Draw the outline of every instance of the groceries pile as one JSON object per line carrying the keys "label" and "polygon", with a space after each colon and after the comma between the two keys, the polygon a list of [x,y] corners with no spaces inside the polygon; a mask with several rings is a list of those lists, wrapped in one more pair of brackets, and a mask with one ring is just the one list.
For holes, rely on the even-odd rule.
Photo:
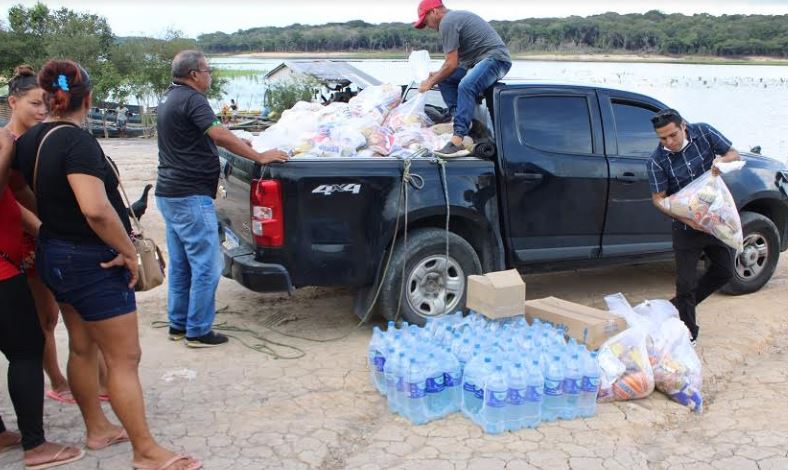
{"label": "groceries pile", "polygon": [[444,146],[452,136],[441,128],[431,128],[432,123],[424,111],[426,95],[419,93],[406,102],[401,103],[401,87],[390,84],[385,84],[364,89],[348,103],[335,102],[325,106],[315,103],[299,102],[289,110],[284,111],[279,121],[251,141],[255,150],[262,151],[275,148],[291,153],[296,157],[306,156],[319,157],[343,157],[408,156],[421,149],[436,150]]}
{"label": "groceries pile", "polygon": [[379,392],[387,397],[389,409],[418,425],[460,411],[489,434],[537,426],[541,422],[591,416],[595,414],[600,372],[596,356],[573,339],[566,341],[563,331],[537,319],[530,325],[521,317],[503,320],[489,320],[473,311],[466,317],[458,313],[429,320],[424,328],[404,323],[398,328],[390,321],[386,331],[375,328],[368,348],[368,364],[372,381]]}
{"label": "groceries pile", "polygon": [[632,308],[622,293],[604,297],[610,311],[625,318],[630,327],[626,330],[607,340],[600,348],[598,358],[602,372],[599,402],[646,398],[655,388],[695,412],[702,412],[702,370],[700,360],[690,342],[689,331],[680,319],[674,306],[668,300],[653,300],[644,302]]}
{"label": "groceries pile", "polygon": [[[693,221],[705,231],[736,250],[741,251],[743,243],[743,236],[740,218],[732,195],[721,177],[712,175],[711,172],[707,172],[676,193],[662,200],[662,205],[670,214]],[[716,164],[722,172],[739,170],[745,162],[733,162],[725,164]]]}

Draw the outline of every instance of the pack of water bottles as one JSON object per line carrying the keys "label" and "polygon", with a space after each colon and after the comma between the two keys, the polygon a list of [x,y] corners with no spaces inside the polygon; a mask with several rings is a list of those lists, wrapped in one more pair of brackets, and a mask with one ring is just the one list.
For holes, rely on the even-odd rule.
{"label": "pack of water bottles", "polygon": [[530,326],[523,317],[501,320],[490,320],[472,311],[467,317],[460,312],[428,321],[424,327],[403,323],[398,327],[391,321],[385,331],[375,326],[368,350],[368,362],[372,381],[379,392],[387,397],[389,409],[416,424],[422,424],[460,411],[489,434],[535,427],[542,422],[595,416],[600,374],[596,353],[571,339],[567,342],[563,331],[536,319]]}

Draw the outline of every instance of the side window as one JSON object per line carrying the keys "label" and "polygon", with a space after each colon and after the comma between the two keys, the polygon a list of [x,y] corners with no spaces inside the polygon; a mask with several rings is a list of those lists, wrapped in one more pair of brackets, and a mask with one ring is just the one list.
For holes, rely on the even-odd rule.
{"label": "side window", "polygon": [[657,146],[658,140],[650,120],[656,111],[655,110],[632,104],[613,101],[612,106],[617,132],[618,154],[624,156],[649,157]]}
{"label": "side window", "polygon": [[592,154],[593,150],[592,132],[587,99],[583,96],[534,96],[517,99],[517,116],[520,141],[525,144],[538,149],[553,152],[573,154]]}

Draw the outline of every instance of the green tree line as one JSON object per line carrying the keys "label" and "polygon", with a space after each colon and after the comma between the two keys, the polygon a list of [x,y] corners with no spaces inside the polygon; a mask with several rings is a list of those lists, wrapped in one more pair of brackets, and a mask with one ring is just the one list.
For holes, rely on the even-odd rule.
{"label": "green tree line", "polygon": [[[111,98],[122,102],[133,95],[140,104],[155,105],[170,83],[171,60],[179,50],[198,48],[196,40],[181,37],[180,33],[173,31],[167,33],[164,38],[149,38],[143,37],[119,38],[114,35],[105,18],[92,14],[78,12],[65,8],[52,10],[42,2],[28,8],[20,4],[9,8],[7,25],[0,22],[0,77],[10,78],[15,66],[25,63],[38,68],[47,60],[53,58],[67,58],[80,62],[90,74],[93,84],[94,100],[98,102]],[[218,94],[226,80],[219,78],[214,80],[212,94]]]}
{"label": "green tree line", "polygon": [[[696,14],[691,16],[650,11],[644,14],[626,14],[608,13],[586,17],[550,18],[491,22],[513,53],[542,52],[590,52],[594,51],[718,56],[725,57],[752,56],[788,57],[788,15],[724,15]],[[262,27],[243,30],[229,34],[221,32],[200,35],[196,41],[203,50],[216,53],[251,52],[296,52],[395,51],[423,49],[441,53],[437,32],[427,30],[417,30],[407,23],[388,23],[374,25],[359,21],[312,26],[296,24],[286,27]]]}

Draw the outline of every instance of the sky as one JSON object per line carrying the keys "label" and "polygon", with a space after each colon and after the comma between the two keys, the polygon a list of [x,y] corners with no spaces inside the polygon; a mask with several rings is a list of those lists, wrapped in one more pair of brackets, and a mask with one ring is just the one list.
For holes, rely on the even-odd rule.
{"label": "sky", "polygon": [[[67,2],[43,0],[51,8],[66,7],[77,11],[94,13],[106,17],[114,33],[119,36],[143,35],[163,38],[168,29],[178,30],[190,37],[196,37],[200,34],[220,31],[228,33],[259,26],[287,26],[295,23],[308,24],[323,24],[329,22],[343,22],[360,19],[373,24],[385,22],[411,22],[415,20],[418,0],[246,0],[187,0],[183,1],[165,0],[72,0]],[[621,13],[641,13],[654,9],[669,13],[693,14],[697,13],[726,14],[788,14],[788,0],[662,0],[658,2],[626,0],[475,0],[443,0],[447,8],[472,11],[488,20],[512,20],[535,17],[549,17],[586,16],[611,11]],[[8,9],[15,4],[34,5],[37,1],[11,0],[0,0],[0,20],[6,22]]]}

